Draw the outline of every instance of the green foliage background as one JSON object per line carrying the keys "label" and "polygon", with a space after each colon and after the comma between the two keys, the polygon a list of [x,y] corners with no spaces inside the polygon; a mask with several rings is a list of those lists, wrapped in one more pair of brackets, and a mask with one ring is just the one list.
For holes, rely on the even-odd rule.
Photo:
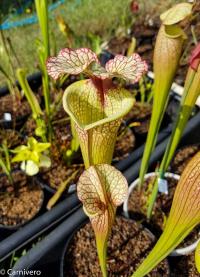
{"label": "green foliage background", "polygon": [[[60,31],[56,20],[56,16],[61,15],[72,31],[73,35],[77,37],[76,42],[76,47],[90,47],[91,41],[88,40],[87,34],[91,33],[100,36],[102,41],[109,40],[115,33],[118,28],[122,28],[126,29],[130,21],[134,20],[129,7],[131,0],[103,0],[99,1],[95,0],[79,0],[80,4],[77,5],[75,0],[66,0],[64,4],[59,6],[58,8],[50,12],[50,25],[52,45],[56,45],[57,50],[68,46],[66,38]],[[10,38],[11,41],[22,67],[27,68],[29,74],[35,72],[38,66],[35,41],[39,38],[39,28],[38,24],[33,24],[4,31],[5,36]],[[145,16],[157,15],[175,2],[181,2],[176,0],[153,0],[149,1],[143,0],[138,0],[140,6],[140,10],[139,14],[135,20],[143,20]],[[1,0],[0,11],[1,20],[4,20],[9,13],[12,13],[15,1]],[[0,65],[7,70],[5,56],[2,49],[2,43],[0,39]],[[21,18],[31,16],[27,13],[20,15],[14,15],[12,20],[18,20]],[[6,82],[5,81],[3,76],[0,72],[0,85]],[[16,59],[11,55],[15,66],[17,67]],[[31,8],[34,14],[34,4]],[[53,1],[49,0],[50,5]],[[15,2],[20,2],[19,0]]]}

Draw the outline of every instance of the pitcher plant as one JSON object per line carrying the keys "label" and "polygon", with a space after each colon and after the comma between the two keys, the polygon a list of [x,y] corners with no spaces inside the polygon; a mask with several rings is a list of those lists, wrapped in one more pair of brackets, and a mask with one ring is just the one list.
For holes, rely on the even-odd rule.
{"label": "pitcher plant", "polygon": [[113,153],[118,129],[124,116],[128,113],[133,106],[135,101],[133,96],[130,92],[123,88],[115,82],[113,82],[113,78],[121,78],[132,83],[137,82],[147,70],[147,65],[145,61],[142,61],[138,54],[134,54],[130,57],[119,55],[106,63],[105,68],[101,66],[96,54],[89,49],[83,48],[74,50],[66,48],[60,51],[57,57],[50,57],[47,62],[47,67],[49,75],[55,79],[59,77],[63,74],[71,74],[76,75],[82,73],[90,79],[78,81],[70,85],[65,91],[63,98],[63,104],[65,111],[69,114],[75,125],[76,130],[78,134],[83,157],[86,169],[92,165],[105,163],[110,164],[112,160]]}

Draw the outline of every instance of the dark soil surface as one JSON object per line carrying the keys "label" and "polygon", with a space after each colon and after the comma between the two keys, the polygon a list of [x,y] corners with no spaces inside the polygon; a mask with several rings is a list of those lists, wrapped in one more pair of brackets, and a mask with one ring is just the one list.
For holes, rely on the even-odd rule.
{"label": "dark soil surface", "polygon": [[[146,201],[146,196],[145,192],[141,198],[139,193],[136,189],[131,195],[129,203],[129,207],[131,218],[133,218],[144,221],[144,224],[150,228],[155,234],[159,235],[161,230],[164,226],[165,220],[169,213],[174,193],[175,192],[176,182],[170,182],[173,180],[170,180],[169,185],[169,190],[170,194],[168,196],[159,194],[156,205],[155,206],[154,213],[152,217],[151,222],[146,222],[145,215],[146,209],[145,205]],[[194,261],[194,252],[187,256],[175,257],[170,257],[171,271],[171,277],[193,277],[200,276],[196,269]],[[200,145],[190,145],[179,149],[176,154],[171,165],[171,170],[169,171],[179,174],[181,174],[188,163],[191,159],[200,149]],[[179,248],[185,247],[189,245],[199,238],[200,230],[200,226],[197,226],[187,237],[179,246]],[[149,182],[145,182],[146,189]]]}
{"label": "dark soil surface", "polygon": [[[56,146],[56,144],[59,151],[60,152],[65,151],[70,148],[70,145],[72,137],[69,120],[66,119],[56,123],[57,124],[53,125],[54,142],[54,146]],[[36,124],[34,119],[30,118],[26,121],[26,122],[23,129],[24,134],[30,136],[34,136],[35,134]]]}
{"label": "dark soil surface", "polygon": [[[133,221],[118,217],[112,229],[112,233],[108,242],[107,260],[108,276],[111,277],[117,276],[122,277],[128,277],[132,274],[149,253],[155,243],[155,241],[151,233]],[[90,223],[88,223],[75,234],[71,242],[65,257],[64,276],[69,277],[101,277],[102,275],[99,265],[95,242],[94,234]],[[165,260],[156,267],[148,276],[160,277],[163,276],[169,276],[169,270],[167,261]]]}
{"label": "dark soil surface", "polygon": [[63,161],[57,160],[53,160],[50,169],[46,170],[42,173],[42,180],[54,189],[58,189],[58,188],[63,181],[67,180],[67,178],[71,177],[72,174],[75,174],[74,179],[69,182],[69,185],[74,184],[77,182],[80,176],[84,169],[84,168],[83,164],[76,164],[68,165]]}
{"label": "dark soil surface", "polygon": [[125,55],[126,52],[128,48],[131,41],[132,40],[128,37],[115,38],[117,37],[114,38],[109,41],[109,51],[114,55],[120,54]]}
{"label": "dark soil surface", "polygon": [[129,213],[131,217],[132,218],[136,220],[142,220],[143,224],[147,224],[147,225],[152,231],[158,235],[160,235],[160,233],[163,229],[165,223],[166,217],[169,213],[171,206],[174,194],[176,188],[177,182],[176,180],[171,178],[167,178],[169,190],[169,194],[168,195],[162,194],[159,193],[157,199],[156,203],[155,203],[151,221],[147,223],[146,220],[147,203],[148,197],[150,194],[151,188],[155,179],[154,177],[150,177],[143,183],[143,188],[141,193],[137,189],[134,189],[130,195],[128,206]]}
{"label": "dark soil surface", "polygon": [[171,164],[171,171],[180,175],[182,175],[181,174],[188,163],[195,155],[199,150],[200,152],[200,145],[189,145],[179,149],[176,153],[174,158]]}
{"label": "dark soil surface", "polygon": [[113,160],[115,161],[119,161],[125,159],[133,150],[135,146],[135,137],[133,133],[130,128],[126,127],[125,127],[122,125],[119,130],[118,132],[118,136],[116,142],[113,156]]}
{"label": "dark soil surface", "polygon": [[124,119],[125,120],[129,123],[138,123],[138,126],[133,127],[134,133],[140,135],[146,135],[148,131],[151,117],[152,108],[151,104],[146,103],[136,102],[132,109],[126,116]]}
{"label": "dark soil surface", "polygon": [[24,173],[17,171],[12,174],[15,186],[15,190],[13,186],[9,181],[8,178],[5,176],[0,177],[0,224],[8,226],[15,226],[19,224],[22,224],[31,219],[37,214],[40,209],[43,202],[43,192],[40,186],[34,183],[32,179],[28,179]]}
{"label": "dark soil surface", "polygon": [[[177,181],[171,178],[167,178],[168,183],[169,187],[169,194],[167,195],[159,193],[154,208],[152,216],[150,221],[148,222],[146,218],[146,212],[147,208],[146,204],[147,202],[147,198],[149,194],[148,188],[150,188],[153,183],[154,178],[152,177],[145,181],[143,187],[142,194],[135,188],[130,195],[128,206],[129,214],[131,218],[137,220],[142,221],[143,225],[149,228],[155,235],[160,236],[161,233],[165,226],[166,220],[171,208],[172,202],[176,187]],[[194,242],[199,236],[200,230],[200,226],[197,226],[183,242],[178,247],[185,247]]]}
{"label": "dark soil surface", "polygon": [[69,185],[76,184],[80,176],[84,169],[83,163],[80,150],[76,152],[71,162],[64,161],[64,155],[69,148],[70,148],[72,137],[69,121],[64,122],[57,124],[53,126],[54,132],[54,142],[51,146],[51,159],[52,163],[50,169],[43,169],[42,174],[42,180],[54,189],[58,189],[59,185],[73,174],[75,175],[73,179],[69,183]]}
{"label": "dark soil surface", "polygon": [[11,129],[7,129],[5,130],[0,130],[0,145],[2,144],[4,140],[7,142],[7,145],[9,149],[13,148],[19,145],[24,143],[25,139],[24,138],[18,131]]}
{"label": "dark soil surface", "polygon": [[68,121],[64,121],[64,122],[57,124],[53,126],[54,137],[55,143],[59,149],[61,153],[67,150],[68,149],[70,149],[71,139],[72,141],[72,135],[71,131],[70,122]]}
{"label": "dark soil surface", "polygon": [[35,130],[37,127],[35,120],[33,118],[29,117],[25,123],[22,129],[22,132],[26,135],[30,137],[30,136],[34,136],[35,134]]}
{"label": "dark soil surface", "polygon": [[194,253],[193,251],[193,253],[187,256],[175,257],[171,257],[170,259],[171,267],[171,272],[170,277],[198,277],[200,276],[195,266]]}
{"label": "dark soil surface", "polygon": [[5,113],[11,113],[12,117],[16,119],[16,118],[26,116],[30,114],[31,114],[31,109],[29,105],[29,104],[25,98],[25,97],[20,100],[17,96],[7,95],[2,97],[1,97],[0,116],[1,119],[3,119],[4,112]]}

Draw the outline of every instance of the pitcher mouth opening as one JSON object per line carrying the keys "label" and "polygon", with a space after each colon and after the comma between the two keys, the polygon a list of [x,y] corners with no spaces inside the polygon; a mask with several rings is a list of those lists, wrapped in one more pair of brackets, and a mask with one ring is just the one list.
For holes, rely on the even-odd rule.
{"label": "pitcher mouth opening", "polygon": [[92,81],[87,79],[87,80],[77,82],[76,85],[72,84],[64,93],[63,98],[63,105],[66,112],[67,112],[78,127],[84,130],[88,130],[101,125],[107,123],[117,120],[120,120],[123,116],[127,114],[133,106],[135,101],[134,97],[130,93],[130,92],[124,89],[118,89],[114,87],[108,91],[108,86],[103,88],[107,90],[106,92],[104,101],[105,105],[102,107],[96,86],[94,86]]}
{"label": "pitcher mouth opening", "polygon": [[105,106],[106,102],[105,101],[105,96],[111,88],[112,89],[116,89],[117,87],[117,86],[113,84],[112,80],[107,78],[106,79],[102,79],[94,76],[92,76],[89,81],[91,80],[92,84],[94,85],[97,90],[97,94],[99,95],[101,104],[103,105],[101,106]]}

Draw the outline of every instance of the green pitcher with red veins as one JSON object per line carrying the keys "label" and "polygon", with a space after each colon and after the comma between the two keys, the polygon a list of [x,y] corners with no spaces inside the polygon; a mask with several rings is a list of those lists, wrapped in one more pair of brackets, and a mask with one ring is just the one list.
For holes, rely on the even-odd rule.
{"label": "green pitcher with red veins", "polygon": [[63,74],[71,74],[76,75],[82,73],[88,77],[88,79],[78,81],[70,85],[65,91],[63,98],[63,105],[65,110],[70,116],[75,125],[76,130],[78,134],[85,167],[87,168],[92,165],[99,164],[111,164],[118,129],[124,116],[128,113],[133,106],[135,101],[133,95],[127,90],[119,86],[114,84],[112,80],[114,77],[123,79],[132,83],[137,82],[147,70],[147,65],[145,61],[142,61],[139,55],[135,53],[129,57],[118,55],[113,59],[107,62],[104,68],[102,67],[95,53],[86,48],[82,48],[74,50],[66,48],[59,52],[58,57],[50,57],[47,61],[47,69],[50,76],[57,80]]}
{"label": "green pitcher with red veins", "polygon": [[[150,253],[137,270],[131,277],[141,277],[145,276],[154,268],[183,241],[183,240],[200,222],[200,153],[199,151],[189,163],[182,174],[176,189],[173,200],[172,205],[168,219],[164,230],[158,241]],[[196,259],[197,268],[199,271],[199,246],[198,244],[195,260]]]}
{"label": "green pitcher with red veins", "polygon": [[162,23],[159,30],[156,40],[154,52],[153,63],[153,68],[155,80],[154,83],[153,107],[151,119],[146,143],[139,174],[140,180],[140,186],[142,186],[144,179],[145,174],[147,173],[150,156],[154,149],[158,134],[167,105],[168,101],[169,101],[170,91],[176,73],[178,68],[183,49],[184,42],[187,37],[182,26],[185,20],[187,23],[192,14],[192,5],[188,3],[180,3],[163,13],[160,17]]}
{"label": "green pitcher with red veins", "polygon": [[107,243],[115,217],[117,207],[121,205],[127,197],[128,189],[128,184],[126,178],[122,174],[122,173],[112,166],[107,164],[98,164],[100,165],[91,166],[81,175],[77,185],[77,190],[78,196],[80,200],[83,204],[83,208],[88,217],[90,218],[91,224],[95,234],[97,251],[100,265],[103,277],[107,276],[106,258],[107,254]]}

